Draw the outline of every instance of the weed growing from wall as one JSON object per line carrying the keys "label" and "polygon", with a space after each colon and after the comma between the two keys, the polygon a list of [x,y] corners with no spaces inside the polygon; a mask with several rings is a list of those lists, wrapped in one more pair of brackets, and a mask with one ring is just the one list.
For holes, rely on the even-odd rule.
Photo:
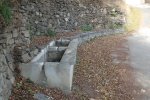
{"label": "weed growing from wall", "polygon": [[47,35],[52,37],[56,35],[56,33],[53,29],[49,28],[47,31]]}
{"label": "weed growing from wall", "polygon": [[83,25],[80,27],[83,32],[92,31],[93,30],[93,26],[90,24],[87,24]]}
{"label": "weed growing from wall", "polygon": [[123,24],[119,23],[111,23],[109,26],[110,29],[118,29],[123,27]]}
{"label": "weed growing from wall", "polygon": [[0,2],[0,17],[1,15],[4,19],[6,24],[9,24],[11,20],[12,15],[10,6],[9,5],[9,4],[8,0],[4,1],[5,0],[1,1]]}

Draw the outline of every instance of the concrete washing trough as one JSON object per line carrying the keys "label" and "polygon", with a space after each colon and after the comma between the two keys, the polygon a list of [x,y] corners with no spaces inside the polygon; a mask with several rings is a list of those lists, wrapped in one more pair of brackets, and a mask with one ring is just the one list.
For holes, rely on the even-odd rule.
{"label": "concrete washing trough", "polygon": [[58,88],[65,92],[70,92],[71,90],[72,85],[73,73],[74,66],[76,63],[76,58],[78,42],[78,39],[75,39],[71,41],[69,40],[59,40],[50,42],[32,61],[28,63],[24,63],[20,64],[21,75],[26,78],[29,79],[35,83],[45,86],[51,87],[54,88]]}

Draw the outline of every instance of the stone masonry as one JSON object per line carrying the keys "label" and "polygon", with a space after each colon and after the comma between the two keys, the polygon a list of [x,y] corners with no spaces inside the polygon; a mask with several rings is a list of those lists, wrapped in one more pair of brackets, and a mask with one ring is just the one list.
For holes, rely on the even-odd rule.
{"label": "stone masonry", "polygon": [[33,0],[35,1],[27,0],[23,0],[21,4],[20,11],[21,13],[22,11],[23,15],[27,17],[27,20],[28,28],[31,32],[31,34],[35,35],[39,35],[46,34],[49,28],[50,29],[57,31],[55,32],[72,31],[78,29],[79,29],[83,26],[91,24],[94,28],[101,30],[99,29],[107,29],[112,28],[116,25],[122,25],[122,23],[124,19],[124,14],[122,10],[117,6],[114,8],[113,4],[111,2],[111,6],[109,6],[105,4],[103,4],[102,0],[96,0],[92,1],[88,0],[44,0]]}

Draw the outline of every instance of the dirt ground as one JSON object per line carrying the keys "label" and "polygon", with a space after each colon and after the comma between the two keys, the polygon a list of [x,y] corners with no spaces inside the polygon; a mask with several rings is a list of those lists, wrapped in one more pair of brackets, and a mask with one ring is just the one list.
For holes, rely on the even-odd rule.
{"label": "dirt ground", "polygon": [[42,93],[49,96],[55,100],[136,100],[136,96],[139,90],[139,88],[135,83],[133,75],[132,76],[133,69],[131,69],[128,63],[129,59],[128,58],[128,47],[126,44],[126,37],[129,35],[123,34],[117,34],[119,35],[106,36],[93,39],[90,41],[78,47],[78,50],[77,63],[74,70],[74,75],[72,91],[69,95],[64,94],[59,90],[57,89],[47,88],[34,84],[30,81],[25,79],[18,75],[16,78],[16,83],[13,87],[12,96],[11,94],[10,100],[34,100],[32,96],[36,93]]}

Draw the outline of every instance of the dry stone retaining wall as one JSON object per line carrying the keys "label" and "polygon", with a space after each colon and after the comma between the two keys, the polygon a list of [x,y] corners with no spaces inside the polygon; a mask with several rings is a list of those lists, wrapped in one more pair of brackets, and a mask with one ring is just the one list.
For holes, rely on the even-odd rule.
{"label": "dry stone retaining wall", "polygon": [[47,33],[48,29],[53,29],[57,32],[68,31],[77,30],[75,29],[80,29],[80,27],[84,26],[88,24],[89,24],[98,29],[106,29],[113,28],[114,25],[118,25],[123,23],[124,17],[123,11],[121,11],[119,7],[115,7],[114,9],[113,4],[114,3],[111,4],[112,6],[104,5],[103,5],[102,1],[95,2],[96,0],[95,1],[87,2],[82,2],[85,0],[37,0],[33,1],[29,0],[23,0],[21,4],[20,10],[23,14],[25,16],[28,18],[27,21],[28,27],[32,34],[37,35],[43,34]]}

